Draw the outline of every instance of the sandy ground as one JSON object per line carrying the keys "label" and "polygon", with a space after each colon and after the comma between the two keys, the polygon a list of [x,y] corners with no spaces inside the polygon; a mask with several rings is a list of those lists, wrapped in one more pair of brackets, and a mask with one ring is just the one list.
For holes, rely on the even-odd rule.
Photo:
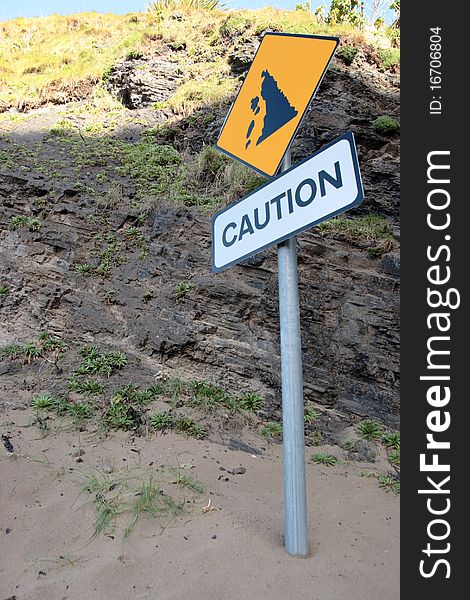
{"label": "sandy ground", "polygon": [[[15,452],[13,456],[0,447],[0,600],[108,600],[141,599],[164,600],[241,600],[287,600],[396,600],[399,596],[399,498],[380,489],[375,479],[361,477],[361,473],[376,466],[354,463],[332,467],[307,464],[308,483],[310,558],[292,558],[283,550],[282,465],[282,445],[268,444],[261,455],[231,450],[221,445],[187,439],[171,434],[139,439],[120,432],[103,439],[98,434],[63,431],[42,437],[37,427],[28,427],[28,411],[12,411],[6,418]],[[80,473],[102,472],[103,465],[113,466],[110,478],[126,473],[143,478],[163,465],[183,466],[206,487],[204,493],[187,501],[185,514],[175,519],[142,517],[129,537],[123,538],[124,525],[118,520],[115,532],[93,538],[94,504],[79,491]],[[247,471],[236,475],[228,471],[242,465]],[[213,510],[203,511],[210,498]],[[85,450],[77,464],[77,449]]]}

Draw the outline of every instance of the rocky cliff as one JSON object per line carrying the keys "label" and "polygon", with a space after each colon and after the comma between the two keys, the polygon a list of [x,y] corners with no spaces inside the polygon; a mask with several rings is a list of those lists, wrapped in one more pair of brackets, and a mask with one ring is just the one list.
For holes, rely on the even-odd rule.
{"label": "rocky cliff", "polygon": [[[24,360],[4,353],[0,368],[0,401],[20,406],[28,404],[35,393],[65,393],[67,368],[78,347],[89,342],[107,350],[120,349],[131,358],[125,377],[138,384],[150,382],[158,372],[209,381],[236,395],[249,391],[260,393],[264,400],[260,417],[273,420],[280,417],[280,372],[276,252],[272,248],[220,274],[211,274],[210,211],[201,199],[216,194],[219,203],[231,201],[254,185],[246,173],[239,190],[226,180],[234,168],[227,159],[204,161],[200,157],[214,144],[234,92],[177,110],[171,100],[185,80],[184,61],[195,61],[184,46],[157,35],[147,41],[139,54],[120,59],[106,75],[104,86],[119,105],[111,104],[96,117],[99,104],[88,99],[43,106],[25,113],[11,109],[3,115],[0,151],[0,282],[1,346],[30,343],[46,330],[66,340],[72,354],[64,362],[44,359]],[[373,126],[376,118],[384,115],[399,118],[398,73],[381,68],[373,47],[364,41],[344,40],[357,50],[351,65],[338,56],[327,74],[293,145],[294,163],[345,131],[353,131],[357,142],[366,200],[349,218],[363,226],[357,231],[338,225],[315,228],[298,237],[305,398],[318,406],[323,434],[338,442],[345,427],[360,418],[372,417],[394,428],[398,427],[399,377],[399,136]],[[246,72],[263,32],[226,36],[213,49],[234,91]],[[173,148],[176,156],[157,166],[153,158],[143,162],[142,154],[154,148]],[[372,214],[383,229],[367,231],[367,216]],[[155,184],[155,170],[162,168],[167,187]],[[172,198],[176,184],[181,198]]]}

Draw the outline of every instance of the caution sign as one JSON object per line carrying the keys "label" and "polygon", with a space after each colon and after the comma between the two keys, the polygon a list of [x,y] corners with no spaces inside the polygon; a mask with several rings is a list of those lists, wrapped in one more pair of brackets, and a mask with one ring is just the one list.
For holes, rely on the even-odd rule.
{"label": "caution sign", "polygon": [[324,147],[308,158],[292,167],[237,202],[221,210],[212,217],[212,235],[213,271],[220,271],[274,244],[284,240],[304,230],[354,207],[363,201],[364,195],[353,133],[347,132]]}
{"label": "caution sign", "polygon": [[339,42],[339,38],[331,37],[277,33],[267,33],[263,38],[253,62],[234,103],[229,112],[216,145],[221,151],[251,167],[264,175],[271,177],[275,175],[308,107],[313,98]]}

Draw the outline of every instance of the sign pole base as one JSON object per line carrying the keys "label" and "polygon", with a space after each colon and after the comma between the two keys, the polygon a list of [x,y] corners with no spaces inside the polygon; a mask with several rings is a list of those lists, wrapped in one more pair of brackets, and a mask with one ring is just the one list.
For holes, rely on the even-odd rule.
{"label": "sign pole base", "polygon": [[[306,557],[308,553],[308,536],[305,461],[303,388],[298,281],[296,237],[294,236],[278,245],[279,289],[279,298],[281,353],[283,429],[284,449],[284,481],[285,549],[290,555]],[[289,148],[284,159],[281,171],[290,168],[291,157]]]}

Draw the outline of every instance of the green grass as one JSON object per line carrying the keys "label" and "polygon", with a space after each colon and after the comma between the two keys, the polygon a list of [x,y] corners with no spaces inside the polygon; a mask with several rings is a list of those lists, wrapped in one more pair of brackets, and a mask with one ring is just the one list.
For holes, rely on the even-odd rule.
{"label": "green grass", "polygon": [[[208,105],[222,108],[224,104],[229,104],[229,100],[232,99],[239,84],[238,80],[228,76],[227,71],[224,74],[222,64],[215,72],[207,74],[202,78],[188,80],[180,85],[175,92],[161,107],[167,109],[169,108],[177,114],[184,116],[189,115],[200,108]],[[214,71],[214,67],[210,70]]]}
{"label": "green grass", "polygon": [[77,471],[81,478],[80,483],[81,491],[93,494],[102,494],[109,491],[111,487],[116,487],[118,482],[111,479],[108,474],[102,472],[97,469],[94,473],[84,473]]}
{"label": "green grass", "polygon": [[382,474],[378,474],[377,478],[380,488],[386,491],[390,491],[397,496],[400,492],[400,482],[396,479],[388,475]]}
{"label": "green grass", "polygon": [[400,50],[397,48],[379,48],[378,53],[381,63],[381,70],[386,71],[391,69],[400,63]]}
{"label": "green grass", "polygon": [[310,459],[313,463],[317,464],[321,464],[325,466],[335,466],[341,463],[338,458],[328,453],[312,453]]}
{"label": "green grass", "polygon": [[195,289],[195,285],[190,283],[187,281],[180,281],[175,285],[174,290],[174,294],[176,299],[182,299]]}
{"label": "green grass", "polygon": [[43,356],[43,351],[39,346],[34,343],[30,343],[25,345],[22,349],[22,353],[26,359],[29,364],[35,359]]}
{"label": "green grass", "polygon": [[189,382],[189,390],[190,396],[186,402],[184,402],[186,405],[206,411],[212,411],[227,407],[230,410],[236,410],[237,406],[234,401],[226,391],[210,383],[203,381],[194,380],[194,381]]}
{"label": "green grass", "polygon": [[9,287],[4,284],[0,284],[0,297],[5,296],[10,292]]}
{"label": "green grass", "polygon": [[95,346],[86,346],[80,350],[79,353],[84,359],[83,361],[75,371],[75,375],[88,375],[101,374],[109,376],[113,374],[116,370],[120,370],[127,364],[128,360],[125,354],[121,352],[108,352],[100,353]]}
{"label": "green grass", "polygon": [[96,470],[96,472],[90,473],[86,473],[78,472],[81,478],[78,483],[82,492],[89,494],[92,497],[87,504],[92,504],[95,512],[92,539],[102,535],[106,535],[114,532],[116,525],[117,518],[128,510],[128,505],[123,497],[124,485],[124,478],[111,478],[106,474]]}
{"label": "green grass", "polygon": [[189,417],[185,416],[173,416],[167,412],[159,412],[151,416],[150,421],[151,425],[158,431],[163,431],[169,429],[173,430],[184,435],[198,439],[203,439],[207,437],[207,432],[204,427]]}
{"label": "green grass", "polygon": [[54,410],[56,406],[56,400],[53,396],[45,394],[46,395],[42,395],[34,397],[31,404],[32,408],[37,412],[43,411],[50,412]]}
{"label": "green grass", "polygon": [[183,397],[191,392],[192,388],[192,383],[179,377],[175,377],[163,382],[157,383],[151,388],[156,396],[163,395],[170,397],[173,402],[176,402]]}
{"label": "green grass", "polygon": [[353,218],[338,217],[321,223],[318,227],[321,234],[332,234],[337,236],[350,242],[355,241],[375,241],[390,242],[392,239],[392,224],[387,218],[374,214],[371,214]]}
{"label": "green grass", "polygon": [[346,440],[341,444],[341,448],[347,451],[354,451],[357,447],[357,440]]}
{"label": "green grass", "polygon": [[63,340],[57,336],[48,332],[43,332],[36,341],[28,343],[22,346],[18,344],[9,344],[0,349],[0,356],[2,359],[7,358],[13,359],[22,358],[29,364],[33,362],[34,360],[45,356],[46,353],[54,352],[58,355],[64,352],[68,349],[68,345]]}
{"label": "green grass", "polygon": [[352,46],[348,45],[344,45],[337,51],[337,55],[348,65],[352,64],[358,52],[358,49]]}
{"label": "green grass", "polygon": [[46,331],[41,334],[38,339],[39,344],[44,350],[49,352],[52,351],[64,352],[68,349],[68,345],[59,337],[51,333]]}
{"label": "green grass", "polygon": [[373,128],[375,132],[385,136],[389,136],[399,131],[400,126],[398,122],[394,118],[384,115],[383,115],[376,118],[372,124]]}
{"label": "green grass", "polygon": [[362,421],[357,425],[356,430],[359,436],[364,439],[368,441],[373,441],[377,440],[382,437],[383,432],[383,428],[381,424],[371,419],[367,419]]}
{"label": "green grass", "polygon": [[93,405],[87,402],[75,403],[69,402],[66,408],[66,414],[76,425],[80,425],[84,421],[91,418],[94,412],[94,408]]}
{"label": "green grass", "polygon": [[304,420],[305,424],[310,425],[314,423],[319,418],[320,414],[313,406],[306,404],[304,410]]}
{"label": "green grass", "polygon": [[81,264],[77,264],[75,267],[75,271],[78,273],[86,275],[87,274],[91,274],[95,273],[95,267],[92,265],[88,263],[85,263]]}
{"label": "green grass", "polygon": [[[102,248],[98,250],[93,250],[89,255],[94,259],[95,264],[88,262],[75,265],[74,271],[84,275],[96,276],[105,278],[110,276],[111,272],[113,266],[119,266],[127,261],[125,254],[126,249],[125,244],[117,239],[113,236],[109,235],[107,238],[108,243]],[[146,247],[145,239],[141,247]],[[95,236],[95,238],[99,237],[99,241],[102,241],[101,236]]]}
{"label": "green grass", "polygon": [[391,465],[396,466],[400,466],[400,450],[398,449],[390,449],[388,452],[388,458]]}
{"label": "green grass", "polygon": [[149,388],[154,396],[166,396],[170,398],[174,406],[186,406],[199,409],[207,412],[222,409],[236,410],[240,408],[239,404],[223,389],[215,385],[205,381],[197,380],[186,380],[176,377],[164,382],[160,382]]}
{"label": "green grass", "polygon": [[132,384],[126,384],[117,389],[105,413],[105,422],[110,428],[129,430],[137,427],[144,422],[145,416],[145,406],[151,402],[155,396],[154,390],[150,388],[143,390]]}
{"label": "green grass", "polygon": [[172,428],[174,423],[173,418],[171,414],[167,412],[159,412],[151,416],[150,420],[151,424],[157,431],[161,431]]}
{"label": "green grass", "polygon": [[151,477],[148,482],[143,482],[140,487],[134,495],[135,499],[132,504],[131,509],[131,520],[124,533],[124,537],[128,537],[138,520],[142,515],[154,518],[160,516],[170,516],[175,517],[181,514],[184,508],[184,503],[175,501],[170,495],[164,493],[160,488],[156,486]]}
{"label": "green grass", "polygon": [[188,417],[183,416],[176,419],[174,423],[174,428],[176,432],[181,433],[189,437],[193,437],[201,440],[207,437],[207,432],[202,425],[199,424],[192,419]]}
{"label": "green grass", "polygon": [[387,454],[390,464],[395,467],[400,467],[400,432],[387,432],[382,435],[381,440],[387,450]]}
{"label": "green grass", "polygon": [[17,230],[22,228],[26,228],[32,231],[38,231],[41,226],[41,222],[39,219],[32,217],[28,217],[24,215],[17,215],[11,217],[10,222],[10,230]]}
{"label": "green grass", "polygon": [[268,422],[260,429],[260,434],[267,439],[271,439],[276,437],[282,434],[282,425],[277,422]]}
{"label": "green grass", "polygon": [[33,398],[31,405],[38,418],[42,412],[49,413],[55,412],[57,416],[68,417],[77,425],[81,424],[85,420],[91,418],[94,412],[94,408],[92,404],[85,402],[77,403],[71,402],[66,398],[62,397],[56,398],[48,394],[44,394]]}
{"label": "green grass", "polygon": [[190,159],[187,164],[187,180],[196,183],[198,189],[202,189],[207,196],[212,199],[206,206],[215,206],[222,201],[228,202],[236,200],[251,192],[264,183],[265,179],[237,161],[233,161],[212,146],[205,146],[198,154]]}
{"label": "green grass", "polygon": [[106,388],[105,384],[99,381],[91,379],[80,381],[76,377],[72,377],[69,381],[69,387],[72,391],[82,395],[89,396],[97,396],[101,395],[105,392]]}
{"label": "green grass", "polygon": [[21,356],[23,352],[23,347],[17,344],[8,344],[0,349],[0,357],[2,360],[6,358],[15,359]]}
{"label": "green grass", "polygon": [[123,157],[123,166],[118,168],[118,172],[130,175],[135,182],[137,190],[141,195],[149,195],[158,196],[169,189],[172,181],[176,183],[181,177],[179,168],[182,162],[182,158],[176,149],[168,145],[159,145],[154,143],[152,139],[144,138],[139,141],[122,147]]}
{"label": "green grass", "polygon": [[107,498],[99,494],[95,496],[96,518],[94,524],[94,529],[93,538],[97,537],[101,534],[109,534],[115,531],[116,521],[117,517],[124,512],[124,507],[119,498]]}
{"label": "green grass", "polygon": [[[127,538],[131,534],[139,520],[144,517],[152,519],[172,517],[177,517],[184,512],[184,502],[177,500],[165,492],[155,478],[155,474],[147,475],[136,470],[110,475],[96,469],[90,473],[77,472],[80,478],[77,482],[81,493],[86,494],[89,499],[84,506],[91,505],[94,511],[92,539],[102,535],[108,535],[115,532],[119,525],[127,516],[127,525],[123,530],[123,537]],[[199,494],[197,481],[193,487],[190,483],[186,486],[193,494]]]}
{"label": "green grass", "polygon": [[155,292],[152,290],[150,289],[146,291],[142,297],[143,302],[146,303],[155,298]]}
{"label": "green grass", "polygon": [[245,410],[250,412],[254,412],[258,411],[261,407],[263,399],[261,395],[257,393],[253,392],[247,392],[242,396],[238,402],[239,405],[242,410]]}
{"label": "green grass", "polygon": [[124,236],[128,239],[131,246],[134,247],[140,246],[141,247],[146,244],[146,239],[142,232],[140,228],[136,226],[132,226],[124,230]]}
{"label": "green grass", "polygon": [[131,406],[124,404],[110,404],[105,414],[105,422],[110,428],[128,430],[134,428],[137,424],[135,411]]}
{"label": "green grass", "polygon": [[175,477],[173,483],[187,489],[196,494],[201,495],[205,490],[204,486],[198,481],[194,478],[188,474],[182,472],[181,468],[171,468],[170,471]]}
{"label": "green grass", "polygon": [[398,432],[387,432],[389,433],[385,433],[382,437],[382,441],[385,446],[390,449],[399,450],[400,448],[400,433]]}
{"label": "green grass", "polygon": [[79,356],[80,356],[84,358],[94,358],[98,356],[99,354],[99,350],[97,346],[91,345],[88,345],[81,347],[78,352]]}
{"label": "green grass", "polygon": [[318,446],[322,444],[323,438],[322,432],[318,430],[314,430],[314,431],[308,434],[306,439],[309,442],[314,446]]}

